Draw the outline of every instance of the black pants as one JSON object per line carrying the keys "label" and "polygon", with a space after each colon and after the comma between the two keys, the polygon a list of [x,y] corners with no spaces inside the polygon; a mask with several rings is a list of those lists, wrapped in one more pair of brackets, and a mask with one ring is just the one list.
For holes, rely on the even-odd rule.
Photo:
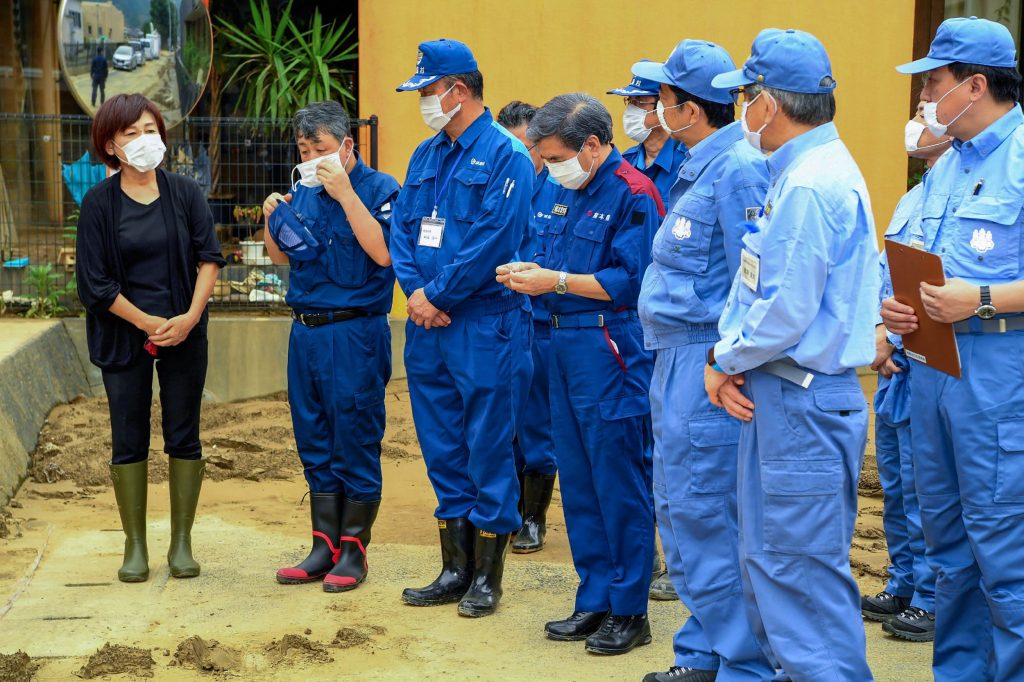
{"label": "black pants", "polygon": [[96,101],[97,89],[99,89],[100,95],[100,104],[105,103],[105,80],[98,80],[94,79],[92,82],[92,95],[91,100],[92,106],[96,106]]}
{"label": "black pants", "polygon": [[[169,456],[184,459],[198,460],[202,454],[199,436],[201,401],[207,371],[208,355],[206,334],[197,337],[193,335],[177,346],[160,348],[155,363],[159,381],[164,449]],[[147,459],[150,445],[150,422],[154,358],[143,351],[130,366],[117,370],[103,370],[103,379],[109,403],[112,438],[112,464],[130,464]]]}

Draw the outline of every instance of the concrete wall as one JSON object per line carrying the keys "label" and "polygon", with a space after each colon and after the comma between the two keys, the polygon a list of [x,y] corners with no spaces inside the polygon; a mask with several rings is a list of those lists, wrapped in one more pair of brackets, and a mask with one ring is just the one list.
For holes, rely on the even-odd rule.
{"label": "concrete wall", "polygon": [[50,410],[56,405],[89,393],[90,389],[79,357],[64,326],[58,321],[33,321],[14,320],[0,322],[0,433],[0,505],[5,504],[25,475],[31,452],[35,449],[39,432]]}

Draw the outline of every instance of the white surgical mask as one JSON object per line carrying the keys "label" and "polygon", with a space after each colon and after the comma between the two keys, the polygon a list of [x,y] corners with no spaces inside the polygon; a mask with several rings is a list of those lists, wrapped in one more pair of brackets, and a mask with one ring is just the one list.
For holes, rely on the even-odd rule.
{"label": "white surgical mask", "polygon": [[916,120],[912,119],[907,122],[905,129],[905,148],[908,153],[920,151],[949,144],[949,139],[923,146],[918,146],[922,134],[927,127],[926,125]]}
{"label": "white surgical mask", "polygon": [[114,143],[125,155],[123,161],[140,172],[148,172],[159,166],[163,159],[166,151],[166,147],[159,134],[147,133],[138,136],[129,142],[123,147]]}
{"label": "white surgical mask", "polygon": [[693,126],[694,122],[679,129],[672,129],[667,122],[663,113],[668,109],[672,109],[684,106],[686,102],[666,108],[659,99],[656,106],[657,117],[661,126],[667,133],[671,134],[683,131]]}
{"label": "white surgical mask", "polygon": [[[751,131],[747,122],[746,116],[749,106],[766,92],[762,90],[753,100],[743,103],[741,114],[741,127],[745,140],[755,149],[760,152],[764,153],[761,143],[761,137],[762,133],[767,127],[768,123],[766,122],[756,131]],[[768,95],[769,99],[772,96]]]}
{"label": "white surgical mask", "polygon": [[623,114],[622,122],[625,133],[629,138],[638,143],[643,143],[650,134],[651,129],[646,127],[645,122],[646,117],[649,112],[633,104],[628,104]]}
{"label": "white surgical mask", "polygon": [[941,137],[947,134],[948,126],[954,123],[973,105],[973,101],[968,103],[966,107],[955,117],[947,124],[940,123],[937,118],[937,108],[939,103],[947,96],[969,80],[969,77],[956,85],[935,102],[929,102],[924,104],[923,111],[923,116],[930,132],[937,137]]}
{"label": "white surgical mask", "polygon": [[419,101],[420,113],[426,125],[436,132],[441,131],[458,112],[461,108],[461,103],[448,112],[444,112],[441,101],[445,97],[454,89],[455,85],[441,95],[435,95],[420,97]]}
{"label": "white surgical mask", "polygon": [[578,156],[584,147],[581,147],[577,155],[570,159],[559,162],[545,162],[551,177],[555,179],[559,184],[567,189],[574,190],[578,189],[584,184],[591,173],[596,159],[594,159],[589,170],[584,170]]}
{"label": "white surgical mask", "polygon": [[[341,161],[340,152],[340,147],[338,151],[302,162],[294,167],[292,173],[292,186],[293,190],[300,184],[307,187],[313,188],[322,186],[322,181],[317,177],[316,172],[319,165],[325,161],[333,161],[339,164],[344,169],[351,155],[351,151],[344,162]],[[299,180],[295,180],[295,173],[299,173]]]}

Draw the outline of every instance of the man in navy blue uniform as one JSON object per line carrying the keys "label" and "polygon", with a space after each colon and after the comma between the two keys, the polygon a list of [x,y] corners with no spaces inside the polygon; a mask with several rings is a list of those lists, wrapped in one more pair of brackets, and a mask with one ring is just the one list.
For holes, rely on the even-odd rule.
{"label": "man in navy blue uniform", "polygon": [[[557,469],[555,457],[548,392],[548,357],[550,336],[550,317],[538,297],[531,300],[533,312],[533,338],[532,349],[533,372],[528,395],[529,410],[524,411],[518,426],[515,452],[521,487],[521,511],[524,525],[510,544],[512,553],[530,553],[542,550],[546,533],[546,514],[552,498]],[[534,181],[529,224],[520,249],[521,257],[532,261],[539,252],[544,235],[544,211],[550,208],[560,187],[550,176],[534,144],[526,138],[526,131],[537,109],[532,105],[514,100],[499,111],[497,121],[528,147],[537,174]]]}
{"label": "man in navy blue uniform", "polygon": [[268,254],[275,263],[290,265],[290,286],[285,300],[294,312],[288,354],[288,387],[296,444],[310,492],[313,546],[306,559],[294,567],[279,569],[276,580],[285,585],[323,580],[324,591],[337,592],[353,589],[366,578],[366,549],[381,500],[382,480],[380,457],[385,424],[385,387],[391,375],[391,337],[387,316],[391,308],[394,278],[387,246],[391,205],[400,189],[394,178],[367,167],[355,152],[347,114],[338,102],[314,102],[295,114],[293,127],[302,162],[296,168],[300,177],[288,195],[271,194],[264,203],[264,213],[276,226],[275,212],[300,214],[319,249],[312,255],[294,259],[277,247],[270,227],[265,231]]}
{"label": "man in navy blue uniform", "polygon": [[399,283],[409,300],[405,357],[413,414],[429,477],[438,500],[437,510],[443,568],[435,581],[422,589],[405,589],[402,599],[409,604],[423,606],[459,601],[458,613],[472,617],[493,614],[501,597],[503,565],[510,534],[521,529],[513,438],[531,375],[529,299],[502,287],[492,277],[497,266],[515,259],[526,231],[535,172],[525,146],[493,120],[483,101],[483,78],[468,47],[461,42],[443,39],[420,44],[416,72],[398,91],[419,91],[419,106],[424,122],[437,133],[415,150],[393,213],[391,250]]}
{"label": "man in navy blue uniform", "polygon": [[659,123],[657,109],[660,84],[651,79],[638,76],[634,70],[629,85],[611,90],[606,94],[622,95],[625,105],[622,122],[626,135],[637,144],[622,152],[622,157],[652,180],[664,203],[668,200],[669,193],[678,176],[678,170],[685,157],[686,146],[673,139]]}
{"label": "man in navy blue uniform", "polygon": [[600,654],[622,654],[651,641],[647,612],[647,597],[654,540],[648,391],[652,367],[652,356],[645,350],[636,308],[642,274],[650,261],[650,242],[665,210],[652,183],[628,163],[612,145],[612,116],[595,98],[580,92],[555,97],[537,112],[528,130],[551,174],[563,186],[550,209],[539,218],[546,223],[541,256],[536,262],[510,262],[497,269],[497,279],[514,291],[542,297],[551,317],[552,338],[549,353],[549,391],[563,506],[574,564],[580,579],[573,613],[566,619],[546,624],[547,637],[562,641],[586,640],[586,650]]}

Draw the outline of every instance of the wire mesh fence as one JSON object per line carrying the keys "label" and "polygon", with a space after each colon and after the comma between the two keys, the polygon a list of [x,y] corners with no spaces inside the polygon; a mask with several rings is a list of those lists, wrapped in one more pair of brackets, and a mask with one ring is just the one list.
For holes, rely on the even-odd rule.
{"label": "wire mesh fence", "polygon": [[[91,155],[91,117],[0,114],[0,290],[8,307],[25,308],[41,296],[44,282],[63,308],[73,312],[81,309],[77,296],[69,288],[74,280],[76,227],[80,202],[89,188],[106,178],[109,170]],[[163,168],[194,178],[205,191],[228,266],[222,269],[210,306],[217,308],[281,307],[288,284],[288,267],[272,265],[263,248],[262,202],[270,192],[287,190],[298,156],[288,121],[189,117],[168,132],[168,151]],[[353,120],[353,135],[359,152],[370,167],[377,166],[377,116]]]}

